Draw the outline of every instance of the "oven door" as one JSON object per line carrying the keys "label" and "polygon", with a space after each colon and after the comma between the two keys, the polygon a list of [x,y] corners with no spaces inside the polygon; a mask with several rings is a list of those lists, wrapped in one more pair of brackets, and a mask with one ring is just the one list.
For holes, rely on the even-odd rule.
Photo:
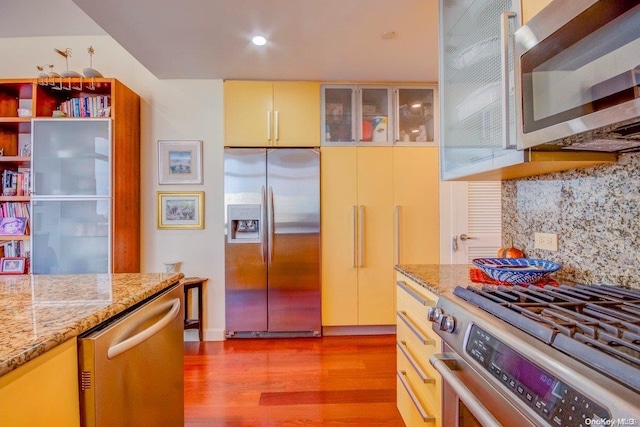
{"label": "oven door", "polygon": [[444,353],[434,355],[430,358],[430,362],[442,377],[443,390],[442,427],[486,427],[515,425],[520,426],[534,426],[539,425],[529,420],[515,405],[521,404],[505,396],[488,382],[445,343],[442,344]]}

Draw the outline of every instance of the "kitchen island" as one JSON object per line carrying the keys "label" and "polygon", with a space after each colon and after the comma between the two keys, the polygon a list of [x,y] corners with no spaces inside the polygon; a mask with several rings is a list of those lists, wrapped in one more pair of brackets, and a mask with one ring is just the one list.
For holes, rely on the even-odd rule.
{"label": "kitchen island", "polygon": [[[62,275],[21,275],[0,277],[0,405],[4,420],[13,418],[23,423],[10,425],[49,426],[78,424],[78,385],[76,336],[114,317],[150,297],[176,284],[183,277],[183,273],[167,274],[150,273],[146,274]],[[24,414],[28,414],[28,419],[22,419]]]}
{"label": "kitchen island", "polygon": [[418,264],[408,265],[399,265],[395,267],[397,271],[412,279],[418,284],[422,286],[434,294],[438,296],[451,291],[457,286],[482,285],[471,281],[469,271],[472,266],[465,264]]}

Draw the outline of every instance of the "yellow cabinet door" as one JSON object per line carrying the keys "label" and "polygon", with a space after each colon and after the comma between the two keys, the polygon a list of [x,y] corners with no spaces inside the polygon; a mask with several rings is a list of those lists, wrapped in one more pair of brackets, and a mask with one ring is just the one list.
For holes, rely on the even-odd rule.
{"label": "yellow cabinet door", "polygon": [[224,81],[225,146],[243,147],[260,146],[264,147],[271,146],[320,146],[320,85],[316,82],[276,82],[254,81],[230,81]]}
{"label": "yellow cabinet door", "polygon": [[386,325],[395,324],[395,291],[393,261],[393,147],[357,147],[358,187],[358,225],[359,229],[358,278],[358,299],[359,325]]}
{"label": "yellow cabinet door", "polygon": [[273,125],[273,146],[305,146],[309,147],[320,146],[320,103],[320,84],[316,82],[274,82],[273,87],[273,114],[274,118]]}
{"label": "yellow cabinet door", "polygon": [[439,220],[439,188],[438,147],[394,147],[393,155],[394,185],[394,264],[439,264],[440,225]]}
{"label": "yellow cabinet door", "polygon": [[357,152],[355,147],[321,147],[321,219],[322,263],[322,326],[358,325],[358,306],[357,249],[357,226],[356,222],[357,204]]}
{"label": "yellow cabinet door", "polygon": [[245,147],[254,146],[268,146],[271,140],[273,94],[273,86],[272,82],[252,81],[224,81],[224,102],[225,146]]}

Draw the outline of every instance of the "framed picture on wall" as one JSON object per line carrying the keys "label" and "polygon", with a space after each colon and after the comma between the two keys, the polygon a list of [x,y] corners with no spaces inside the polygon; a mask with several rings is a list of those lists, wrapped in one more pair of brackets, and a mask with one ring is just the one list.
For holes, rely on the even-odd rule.
{"label": "framed picture on wall", "polygon": [[202,141],[194,140],[189,141],[171,140],[158,140],[158,174],[159,184],[203,184],[202,171]]}
{"label": "framed picture on wall", "polygon": [[157,229],[204,229],[204,192],[157,192],[158,203],[157,212]]}

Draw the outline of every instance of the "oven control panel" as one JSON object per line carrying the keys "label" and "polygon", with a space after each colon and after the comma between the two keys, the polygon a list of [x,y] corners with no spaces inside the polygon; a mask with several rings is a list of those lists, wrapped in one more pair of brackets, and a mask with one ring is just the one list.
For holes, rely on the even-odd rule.
{"label": "oven control panel", "polygon": [[591,425],[600,420],[607,420],[612,417],[607,410],[524,357],[476,325],[472,325],[465,351],[470,356],[498,380],[514,395],[529,406],[551,425],[564,426],[584,426]]}

